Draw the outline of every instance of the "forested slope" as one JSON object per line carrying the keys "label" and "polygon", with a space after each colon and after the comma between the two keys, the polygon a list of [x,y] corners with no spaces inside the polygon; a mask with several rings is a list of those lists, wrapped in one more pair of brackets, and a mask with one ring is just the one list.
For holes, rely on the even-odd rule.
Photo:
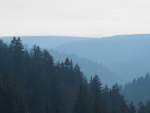
{"label": "forested slope", "polygon": [[77,64],[73,64],[73,60],[66,58],[66,60],[62,62],[54,63],[53,58],[50,53],[46,50],[42,49],[38,46],[33,46],[32,49],[28,50],[24,47],[22,43],[20,38],[14,37],[10,43],[11,44],[5,44],[1,39],[0,44],[0,112],[3,113],[135,113],[135,109],[133,104],[128,105],[125,99],[120,93],[119,87],[116,83],[112,88],[104,87],[101,81],[97,75],[96,75],[88,82],[80,68]]}

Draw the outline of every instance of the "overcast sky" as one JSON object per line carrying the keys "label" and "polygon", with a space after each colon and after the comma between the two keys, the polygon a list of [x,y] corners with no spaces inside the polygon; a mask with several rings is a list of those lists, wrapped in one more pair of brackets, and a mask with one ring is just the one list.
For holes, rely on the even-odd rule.
{"label": "overcast sky", "polygon": [[150,33],[150,0],[0,0],[0,35],[60,35],[83,36],[102,36],[106,35],[127,34],[131,34]]}

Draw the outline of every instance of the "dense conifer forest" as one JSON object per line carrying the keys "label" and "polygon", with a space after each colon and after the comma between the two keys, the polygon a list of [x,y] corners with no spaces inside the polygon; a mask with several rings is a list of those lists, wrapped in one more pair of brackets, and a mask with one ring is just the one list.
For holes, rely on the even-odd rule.
{"label": "dense conifer forest", "polygon": [[137,78],[138,79],[135,79],[131,82],[125,85],[124,89],[123,87],[123,92],[122,92],[128,100],[128,101],[132,101],[137,104],[138,103],[142,101],[144,103],[146,103],[150,98],[150,86],[149,88],[150,84],[150,75],[148,72],[145,76]]}
{"label": "dense conifer forest", "polygon": [[135,107],[133,103],[127,102],[124,97],[120,92],[120,87],[116,84],[109,88],[101,83],[100,79],[97,75],[93,75],[90,80],[87,80],[84,75],[78,64],[74,64],[72,60],[67,57],[65,61],[61,62],[54,63],[53,58],[50,53],[46,50],[36,45],[33,46],[32,49],[28,49],[22,44],[21,39],[17,37],[13,37],[12,41],[8,44],[7,44],[0,40],[0,113],[150,113],[150,104],[148,101],[146,104],[140,103],[138,107]]}

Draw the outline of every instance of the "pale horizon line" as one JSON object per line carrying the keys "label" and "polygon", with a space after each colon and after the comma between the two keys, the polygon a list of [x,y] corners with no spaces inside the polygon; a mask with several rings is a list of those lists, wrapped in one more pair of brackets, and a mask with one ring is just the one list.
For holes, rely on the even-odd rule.
{"label": "pale horizon line", "polygon": [[109,38],[119,36],[132,36],[139,35],[137,36],[144,35],[150,35],[150,33],[135,33],[121,34],[122,33],[118,34],[106,35],[93,36],[89,36],[77,35],[61,35],[57,34],[59,35],[55,35],[47,34],[49,35],[39,34],[41,35],[33,34],[22,34],[18,35],[20,34],[14,35],[0,35],[0,38],[17,37],[28,37],[26,38],[31,37],[38,37],[36,38],[40,37],[38,38],[45,37],[57,37],[62,38],[60,37],[71,38],[84,38],[82,39],[87,38]]}

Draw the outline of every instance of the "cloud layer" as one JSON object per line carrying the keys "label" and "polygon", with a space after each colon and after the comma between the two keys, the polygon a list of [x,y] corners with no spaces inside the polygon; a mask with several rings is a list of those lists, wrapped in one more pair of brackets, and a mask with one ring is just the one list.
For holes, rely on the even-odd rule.
{"label": "cloud layer", "polygon": [[89,0],[0,0],[0,35],[65,35],[88,36],[97,36],[108,35],[123,34],[127,34],[150,33],[150,17],[149,13],[150,9],[150,1],[146,0]]}

